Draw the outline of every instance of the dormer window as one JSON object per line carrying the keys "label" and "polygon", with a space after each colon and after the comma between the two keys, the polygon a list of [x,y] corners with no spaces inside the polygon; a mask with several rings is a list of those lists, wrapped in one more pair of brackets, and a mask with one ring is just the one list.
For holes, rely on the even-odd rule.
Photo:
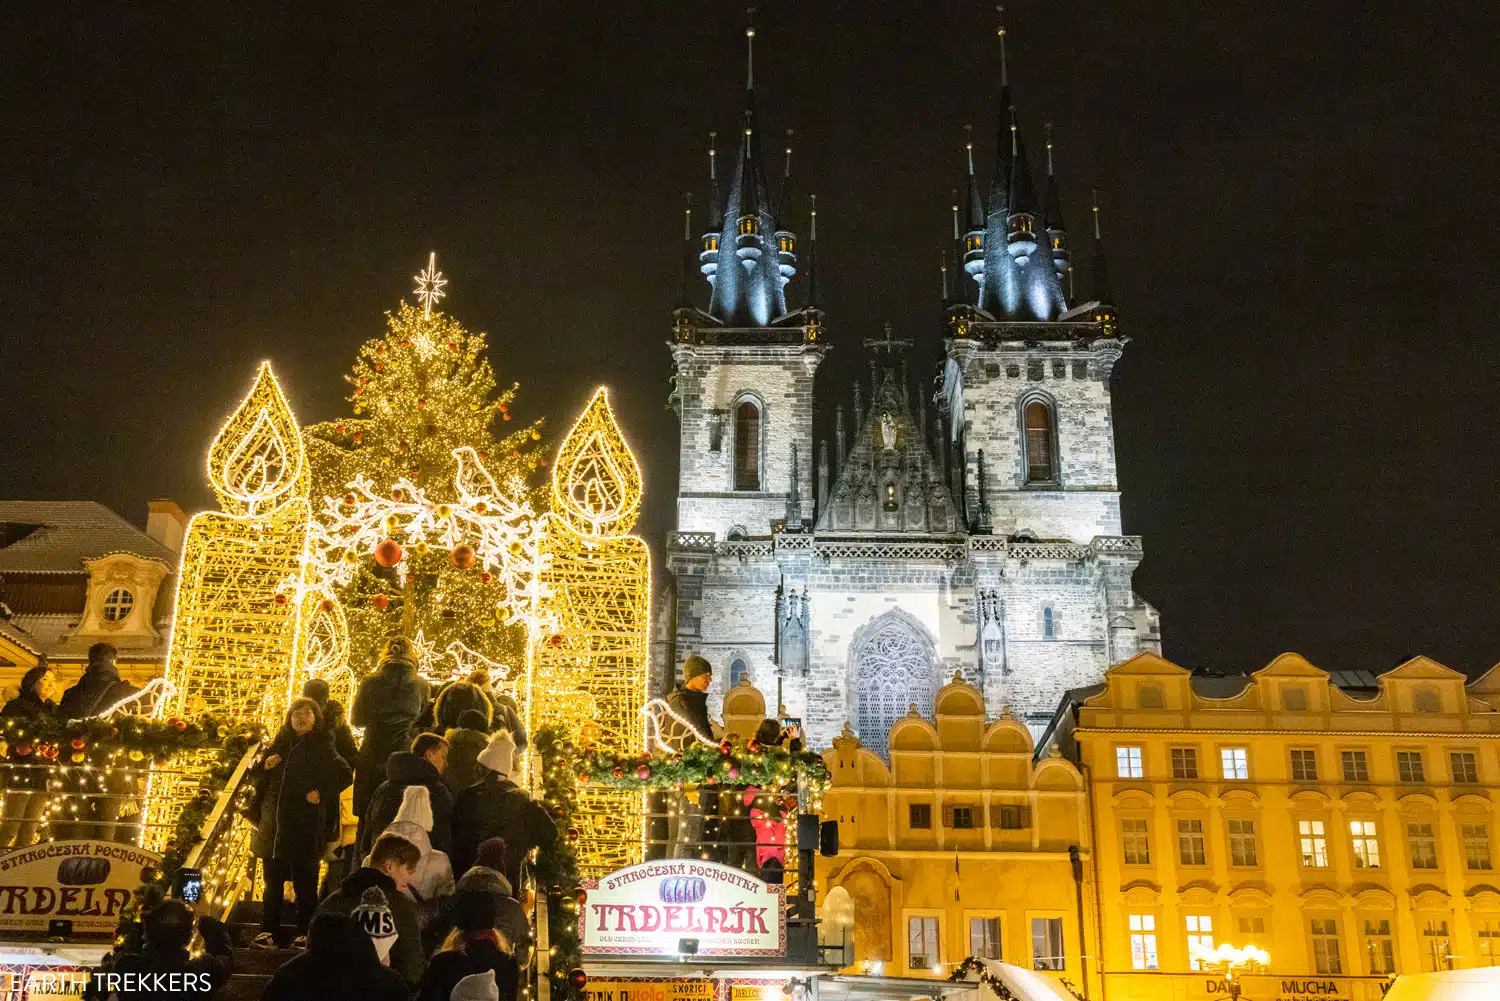
{"label": "dormer window", "polygon": [[136,602],[133,593],[125,588],[116,588],[105,597],[102,609],[102,615],[106,622],[116,623],[123,622],[130,614]]}
{"label": "dormer window", "polygon": [[753,235],[759,233],[759,220],[753,216],[747,216],[740,219],[738,226],[738,231],[740,235]]}

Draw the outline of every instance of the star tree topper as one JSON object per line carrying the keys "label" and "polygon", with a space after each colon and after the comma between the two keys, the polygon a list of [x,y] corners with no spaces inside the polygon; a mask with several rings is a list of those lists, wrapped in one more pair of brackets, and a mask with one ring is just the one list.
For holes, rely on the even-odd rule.
{"label": "star tree topper", "polygon": [[447,296],[443,289],[447,281],[435,267],[435,251],[430,253],[428,268],[413,277],[417,284],[413,292],[424,305],[424,319],[430,319],[433,302]]}

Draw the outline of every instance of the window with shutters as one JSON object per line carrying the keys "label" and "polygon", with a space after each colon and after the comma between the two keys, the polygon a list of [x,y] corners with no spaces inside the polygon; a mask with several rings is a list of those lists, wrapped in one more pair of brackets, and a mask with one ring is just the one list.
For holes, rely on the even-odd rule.
{"label": "window with shutters", "polygon": [[1021,830],[1027,826],[1026,808],[1019,805],[998,805],[993,808],[992,824],[1002,830]]}
{"label": "window with shutters", "polygon": [[950,828],[961,830],[972,830],[975,826],[973,806],[957,806],[948,807],[949,812]]}
{"label": "window with shutters", "polygon": [[908,805],[909,817],[909,826],[913,829],[932,829],[932,808],[930,804],[922,803],[913,803]]}
{"label": "window with shutters", "polygon": [[1055,450],[1056,444],[1055,424],[1052,407],[1044,400],[1033,398],[1025,402],[1023,411],[1026,484],[1055,485],[1058,481]]}
{"label": "window with shutters", "polygon": [[757,491],[761,489],[761,411],[753,401],[745,400],[736,407],[734,414],[734,489],[744,491]]}

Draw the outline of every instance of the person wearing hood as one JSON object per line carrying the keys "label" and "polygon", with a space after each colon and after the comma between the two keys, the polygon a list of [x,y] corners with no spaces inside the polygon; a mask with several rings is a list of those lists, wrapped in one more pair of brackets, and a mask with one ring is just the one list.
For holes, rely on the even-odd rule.
{"label": "person wearing hood", "polygon": [[[47,769],[39,766],[16,766],[0,770],[4,778],[3,820],[0,824],[0,849],[11,846],[26,847],[31,844],[49,799],[46,789]],[[56,676],[45,663],[29,669],[22,680],[18,694],[0,709],[0,717],[39,722],[55,718],[57,707],[52,698],[57,688]]]}
{"label": "person wearing hood", "polygon": [[395,636],[388,638],[382,649],[379,668],[361,682],[352,707],[351,724],[365,730],[357,761],[353,806],[355,813],[362,818],[375,791],[386,778],[387,761],[393,753],[405,751],[412,740],[415,725],[428,701],[428,683],[418,675],[410,642],[405,637]]}
{"label": "person wearing hood", "polygon": [[320,1001],[409,1001],[408,987],[400,973],[384,964],[370,935],[349,915],[328,912],[316,914],[309,929],[307,950],[290,959],[275,972],[261,995],[261,1001],[307,1001],[316,997]]}
{"label": "person wearing hood", "polygon": [[457,726],[459,717],[464,713],[471,710],[480,712],[485,716],[487,729],[493,712],[491,697],[487,691],[467,680],[459,680],[448,684],[437,694],[431,707],[430,718],[431,728],[438,732]]}
{"label": "person wearing hood", "polygon": [[138,694],[141,690],[120,677],[115,661],[117,650],[111,643],[99,642],[89,647],[87,664],[79,680],[63,693],[58,708],[58,716],[64,720],[90,718],[120,701]]}
{"label": "person wearing hood", "polygon": [[484,692],[493,705],[492,726],[496,729],[504,729],[510,733],[518,748],[523,751],[528,748],[528,736],[516,700],[508,690],[494,687],[489,672],[481,668],[471,673],[467,680]]}
{"label": "person wearing hood", "polygon": [[489,717],[477,709],[463,711],[457,718],[456,725],[446,730],[444,735],[449,745],[447,765],[443,772],[443,781],[455,798],[461,791],[481,778],[482,769],[476,760],[488,742]]}
{"label": "person wearing hood", "polygon": [[[481,890],[490,894],[495,902],[495,928],[511,942],[517,963],[524,968],[529,966],[531,931],[526,911],[515,897],[512,886],[504,874],[506,846],[502,838],[491,838],[481,843],[476,861],[458,880],[454,892],[460,893],[466,890]],[[453,928],[452,897],[439,901],[423,931],[424,944],[429,953],[435,951]]]}
{"label": "person wearing hood", "polygon": [[464,977],[455,985],[449,995],[448,1001],[502,1001],[494,971],[485,972]]}
{"label": "person wearing hood", "polygon": [[318,867],[327,846],[328,813],[337,811],[339,795],[352,779],[352,770],[335,750],[332,736],[324,727],[318,704],[310,698],[297,698],[288,709],[287,726],[293,734],[284,755],[274,752],[264,757],[257,767],[261,793],[257,825],[252,844],[255,855],[264,861],[266,890],[263,905],[262,929],[252,943],[259,948],[274,949],[280,926],[285,881],[292,881],[296,897],[298,940],[304,939],[316,905]]}
{"label": "person wearing hood", "polygon": [[448,1001],[455,987],[467,977],[492,973],[503,1001],[514,1001],[518,989],[519,969],[509,944],[495,927],[495,909],[493,897],[483,890],[465,890],[456,895],[453,906],[454,927],[445,940],[443,946],[428,963],[416,1001]]}
{"label": "person wearing hood", "polygon": [[[125,983],[139,983],[142,976],[166,975],[176,981],[180,989],[121,990],[114,992],[120,1001],[210,998],[227,984],[233,972],[232,944],[227,926],[209,915],[196,919],[193,910],[181,900],[169,899],[157,904],[148,911],[142,921],[144,935],[143,950],[122,954],[110,972],[129,976]],[[194,958],[188,950],[196,928],[203,941],[203,952]]]}
{"label": "person wearing hood", "polygon": [[316,913],[352,915],[363,904],[366,891],[373,887],[380,890],[391,913],[396,937],[389,952],[389,965],[401,975],[409,987],[414,988],[420,983],[426,957],[421,942],[420,922],[416,905],[406,892],[421,860],[421,851],[415,844],[395,834],[385,834],[378,838],[366,864],[344,879],[337,890],[318,904]]}
{"label": "person wearing hood", "polygon": [[441,778],[447,764],[449,745],[445,738],[433,733],[422,733],[413,740],[409,751],[396,752],[389,756],[386,769],[387,777],[375,791],[360,819],[358,843],[359,854],[366,854],[375,839],[395,818],[407,789],[412,786],[423,786],[428,792],[432,817],[431,840],[434,847],[443,852],[451,851],[451,832],[453,796]]}
{"label": "person wearing hood", "polygon": [[397,835],[415,844],[421,853],[421,858],[408,889],[419,904],[452,894],[454,890],[454,877],[449,857],[443,852],[433,848],[429,837],[434,821],[427,788],[419,785],[412,785],[405,788],[402,804],[395,818],[382,833]]}
{"label": "person wearing hood", "polygon": [[506,844],[504,873],[512,886],[520,885],[521,863],[533,849],[554,845],[557,835],[556,825],[546,810],[510,779],[517,767],[516,746],[507,730],[495,733],[476,760],[484,770],[480,780],[459,793],[454,809],[452,856],[456,872],[464,872],[475,862],[481,842],[494,837],[503,838]]}

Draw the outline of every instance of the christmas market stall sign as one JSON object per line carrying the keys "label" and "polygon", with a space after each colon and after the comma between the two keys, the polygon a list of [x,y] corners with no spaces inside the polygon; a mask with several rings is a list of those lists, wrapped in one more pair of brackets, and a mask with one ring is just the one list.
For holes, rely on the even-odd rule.
{"label": "christmas market stall sign", "polygon": [[129,902],[135,889],[141,884],[143,869],[160,869],[162,856],[131,845],[89,840],[61,840],[10,851],[0,856],[0,932],[23,932],[46,931],[53,920],[70,920],[74,934],[109,934],[115,931],[123,907]]}
{"label": "christmas market stall sign", "polygon": [[678,956],[685,940],[694,940],[696,956],[741,957],[780,957],[786,954],[786,928],[782,886],[767,884],[735,868],[714,862],[684,860],[648,862],[623,868],[597,880],[586,880],[585,912],[580,920],[584,955]]}

